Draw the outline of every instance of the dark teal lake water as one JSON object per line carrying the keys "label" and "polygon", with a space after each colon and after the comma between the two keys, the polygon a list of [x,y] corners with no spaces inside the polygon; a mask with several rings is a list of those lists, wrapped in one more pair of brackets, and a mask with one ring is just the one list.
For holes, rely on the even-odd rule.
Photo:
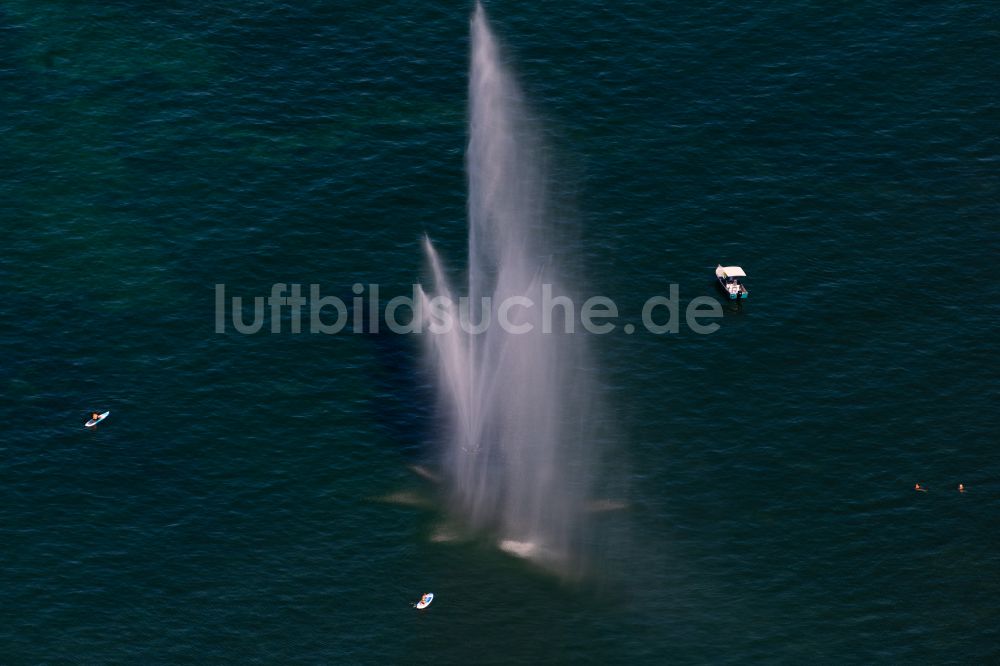
{"label": "dark teal lake water", "polygon": [[[0,213],[4,235],[0,379],[7,427],[0,439],[0,663],[798,663],[989,663],[998,659],[1000,464],[996,455],[998,286],[992,271],[998,253],[997,6],[984,2],[830,4],[818,2],[490,2],[486,7],[552,147],[555,190],[578,224],[579,240],[565,251],[583,262],[587,291],[614,298],[625,322],[638,323],[643,301],[678,284],[683,301],[714,293],[711,275],[717,262],[742,264],[750,275],[750,301],[727,311],[715,335],[616,333],[593,338],[598,374],[614,424],[616,464],[626,471],[628,509],[604,515],[619,536],[601,570],[580,583],[565,583],[480,541],[433,542],[444,516],[433,485],[406,467],[432,459],[440,433],[413,336],[214,333],[214,284],[239,297],[267,296],[275,282],[311,284],[348,299],[352,283],[379,283],[386,299],[426,276],[420,238],[429,233],[451,266],[464,266],[466,97],[470,3],[384,2],[45,3],[0,1]],[[81,427],[90,411],[113,414],[93,433]],[[438,596],[426,613],[409,608],[427,590]],[[402,492],[420,507],[379,500]]]}

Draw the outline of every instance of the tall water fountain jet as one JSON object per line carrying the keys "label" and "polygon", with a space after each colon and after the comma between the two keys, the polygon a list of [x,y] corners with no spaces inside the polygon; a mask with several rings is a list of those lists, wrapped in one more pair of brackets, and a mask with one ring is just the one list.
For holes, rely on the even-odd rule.
{"label": "tall water fountain jet", "polygon": [[[596,412],[583,331],[566,334],[560,308],[555,308],[551,334],[543,331],[543,287],[553,295],[568,294],[566,272],[557,265],[561,247],[552,247],[556,223],[547,200],[541,141],[517,84],[504,63],[482,7],[478,2],[471,22],[472,44],[469,91],[468,200],[469,223],[467,308],[460,308],[441,261],[428,239],[425,246],[435,283],[435,291],[421,294],[425,328],[447,315],[457,322],[462,313],[472,324],[489,323],[473,334],[456,324],[447,332],[425,333],[442,413],[448,425],[441,459],[455,509],[475,528],[494,533],[501,548],[569,575],[580,571],[587,534],[587,503],[593,484],[596,453]],[[519,334],[503,330],[498,322],[501,303],[512,297],[526,297],[535,304],[531,307],[513,306],[508,317],[513,325],[532,325],[531,332]],[[482,308],[483,298],[488,296],[491,304]]]}

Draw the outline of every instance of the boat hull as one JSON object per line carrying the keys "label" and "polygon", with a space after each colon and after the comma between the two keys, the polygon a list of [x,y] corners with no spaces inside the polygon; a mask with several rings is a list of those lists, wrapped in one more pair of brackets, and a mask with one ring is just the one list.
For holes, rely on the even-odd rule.
{"label": "boat hull", "polygon": [[749,293],[744,285],[740,284],[740,290],[737,292],[732,292],[727,289],[726,284],[723,279],[717,278],[716,284],[719,289],[728,299],[733,301],[746,299],[748,297]]}

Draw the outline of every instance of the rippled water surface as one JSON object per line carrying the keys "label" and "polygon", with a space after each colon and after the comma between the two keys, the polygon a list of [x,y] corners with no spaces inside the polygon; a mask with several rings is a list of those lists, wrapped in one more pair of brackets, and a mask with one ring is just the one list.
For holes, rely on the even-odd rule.
{"label": "rippled water surface", "polygon": [[[454,541],[434,483],[409,468],[432,460],[440,430],[413,336],[291,333],[215,333],[215,284],[232,296],[267,296],[273,283],[321,283],[324,293],[350,298],[353,283],[380,283],[384,300],[427,278],[419,244],[425,232],[459,272],[466,252],[464,151],[470,3],[382,2],[45,3],[0,1],[0,217],[4,234],[0,378],[7,426],[0,438],[0,663],[795,663],[984,663],[997,659],[999,578],[996,360],[998,216],[996,106],[997,10],[991,3],[954,1],[920,7],[877,3],[523,2],[495,0],[486,5],[551,148],[553,196],[579,231],[564,253],[581,261],[588,291],[613,297],[625,322],[639,324],[643,301],[678,284],[682,302],[714,293],[711,272],[718,262],[744,265],[753,294],[743,308],[729,307],[713,335],[614,332],[591,341],[612,425],[614,464],[626,472],[625,509],[598,515],[613,527],[604,566],[581,583],[564,583],[478,538]],[[113,414],[93,433],[81,426],[91,410]],[[409,606],[428,590],[437,598],[423,614]]]}

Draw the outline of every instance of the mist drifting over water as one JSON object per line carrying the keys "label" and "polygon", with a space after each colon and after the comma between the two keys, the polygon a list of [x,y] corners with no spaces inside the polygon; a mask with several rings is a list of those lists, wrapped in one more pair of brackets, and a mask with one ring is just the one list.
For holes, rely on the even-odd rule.
{"label": "mist drifting over water", "polygon": [[[587,508],[595,478],[598,408],[583,334],[542,333],[542,285],[551,285],[552,294],[565,294],[566,280],[553,260],[552,227],[556,225],[547,196],[542,144],[519,87],[504,61],[481,4],[477,4],[471,23],[472,43],[469,89],[469,141],[467,153],[469,238],[467,292],[455,292],[429,239],[425,247],[435,282],[434,293],[423,293],[425,318],[429,316],[431,300],[437,295],[457,304],[459,296],[469,296],[474,324],[486,316],[495,323],[476,335],[454,325],[448,333],[426,335],[444,427],[442,461],[454,510],[475,529],[488,531],[506,552],[529,558],[568,577],[582,571],[587,533]],[[515,295],[530,298],[537,307],[512,309],[511,323],[534,325],[530,334],[513,334],[496,325],[498,304]],[[477,311],[483,297],[490,297],[492,313]],[[451,316],[458,320],[457,307],[452,306]]]}

